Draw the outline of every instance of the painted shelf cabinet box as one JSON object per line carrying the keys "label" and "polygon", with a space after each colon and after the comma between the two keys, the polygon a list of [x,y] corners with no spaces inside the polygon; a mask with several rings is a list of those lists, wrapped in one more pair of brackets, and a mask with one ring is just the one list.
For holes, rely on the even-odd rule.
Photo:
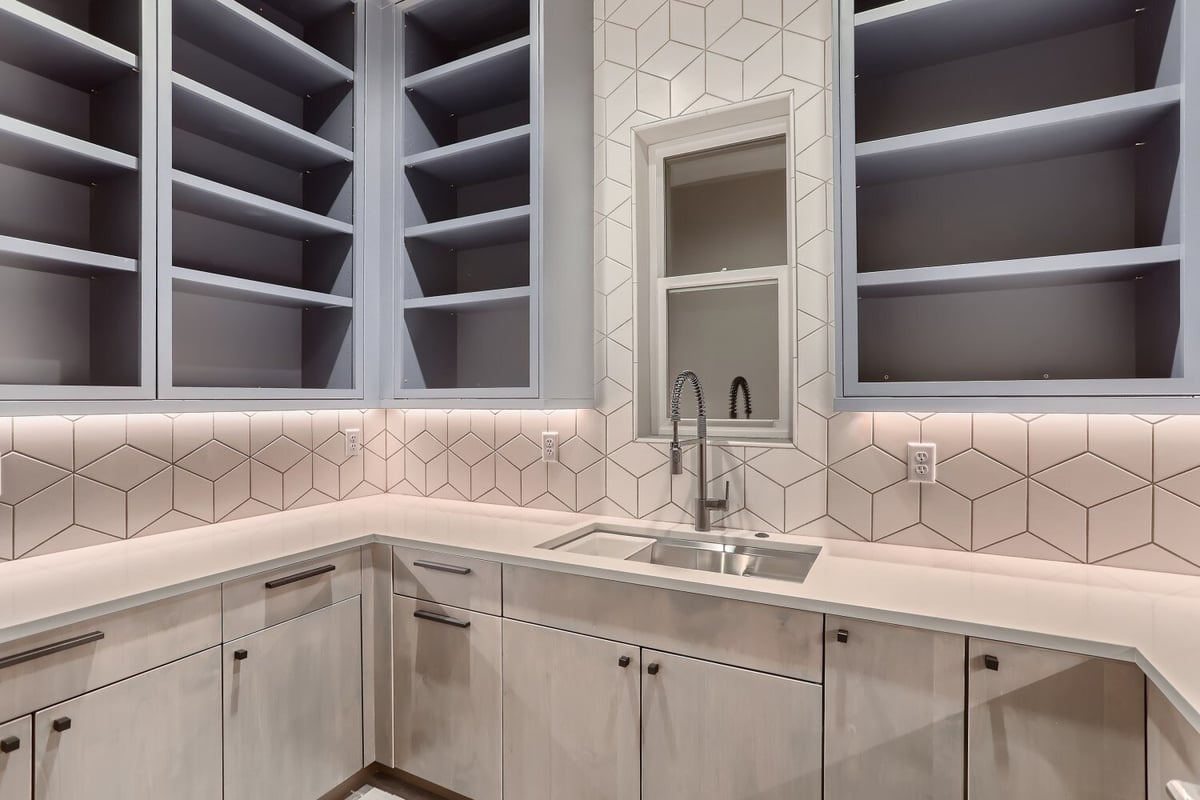
{"label": "painted shelf cabinet box", "polygon": [[589,406],[592,398],[592,68],[589,49],[592,22],[587,4],[529,0],[408,0],[386,9],[382,74],[388,75],[396,125],[385,154],[396,179],[384,203],[395,241],[384,267],[383,392],[386,403],[404,405],[443,404],[518,407]]}
{"label": "painted shelf cabinet box", "polygon": [[840,130],[840,358],[838,408],[863,409],[1100,411],[1187,407],[1200,392],[1200,322],[1194,314],[1197,278],[1184,253],[1196,229],[1183,224],[1198,166],[1181,145],[1200,130],[1200,111],[1185,97],[1188,83],[1200,83],[1200,62],[1186,55],[1200,39],[1195,13],[1181,0],[1130,3],[1119,0],[903,0],[887,3],[842,0],[838,13],[837,120]]}

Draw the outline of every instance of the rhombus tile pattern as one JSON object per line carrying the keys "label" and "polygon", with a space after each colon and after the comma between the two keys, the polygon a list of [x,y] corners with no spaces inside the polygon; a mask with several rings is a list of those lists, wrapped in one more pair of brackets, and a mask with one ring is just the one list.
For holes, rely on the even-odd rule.
{"label": "rhombus tile pattern", "polygon": [[[1200,574],[1200,417],[833,413],[833,161],[831,67],[832,0],[594,0],[595,132],[595,409],[578,411],[353,411],[0,419],[3,492],[0,496],[0,559],[18,558],[382,492],[588,512],[688,523],[695,489],[695,452],[687,451],[684,476],[670,477],[664,445],[635,441],[633,407],[633,242],[631,130],[642,123],[703,111],[758,96],[790,93],[794,113],[797,265],[794,447],[719,447],[712,452],[709,493],[731,492],[725,525],[781,532]],[[937,443],[942,483],[922,488],[906,482],[903,463],[909,441]],[[549,430],[561,436],[561,464],[540,462],[539,434]],[[366,445],[363,458],[346,459],[342,430],[361,427]]]}

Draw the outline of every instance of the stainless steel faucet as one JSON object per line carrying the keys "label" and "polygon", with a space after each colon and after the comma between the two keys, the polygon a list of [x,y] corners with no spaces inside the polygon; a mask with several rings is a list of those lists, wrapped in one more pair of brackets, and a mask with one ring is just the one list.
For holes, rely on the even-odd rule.
{"label": "stainless steel faucet", "polygon": [[[672,475],[680,475],[684,472],[682,445],[695,442],[697,446],[698,464],[697,472],[698,484],[694,518],[696,531],[705,532],[711,530],[711,512],[728,510],[729,481],[726,481],[725,499],[707,498],[707,423],[706,404],[700,380],[693,371],[685,370],[676,377],[671,400],[671,419],[673,427],[673,435],[670,451]],[[683,387],[686,382],[691,382],[695,391],[697,403],[697,438],[682,443],[679,438],[680,404]]]}

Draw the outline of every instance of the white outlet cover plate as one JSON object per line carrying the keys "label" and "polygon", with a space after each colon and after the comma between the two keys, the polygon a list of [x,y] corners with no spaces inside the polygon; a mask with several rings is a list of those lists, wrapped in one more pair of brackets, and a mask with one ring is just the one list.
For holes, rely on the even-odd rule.
{"label": "white outlet cover plate", "polygon": [[912,483],[937,483],[937,460],[936,443],[909,443],[908,448],[907,473],[907,480]]}

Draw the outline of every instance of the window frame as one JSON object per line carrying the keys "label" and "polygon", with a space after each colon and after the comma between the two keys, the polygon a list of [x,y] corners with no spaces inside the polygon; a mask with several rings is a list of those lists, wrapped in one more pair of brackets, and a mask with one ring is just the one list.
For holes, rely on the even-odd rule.
{"label": "window frame", "polygon": [[[646,184],[648,248],[639,248],[647,262],[638,266],[634,280],[646,280],[649,299],[644,317],[648,324],[642,329],[653,334],[653,343],[639,342],[639,351],[650,360],[648,375],[653,385],[648,399],[635,385],[635,405],[648,400],[651,414],[649,429],[640,432],[654,439],[672,435],[668,395],[674,376],[668,375],[668,297],[673,290],[698,291],[771,284],[777,287],[778,309],[778,419],[730,420],[710,413],[709,438],[731,442],[745,440],[757,445],[792,441],[796,397],[794,363],[796,355],[795,326],[795,285],[796,253],[795,230],[795,171],[791,155],[795,152],[791,116],[781,116],[670,137],[647,147]],[[734,269],[675,276],[667,276],[667,163],[670,159],[782,137],[784,141],[787,196],[787,263],[763,267]],[[722,406],[729,387],[705,386],[710,408],[714,398],[721,398]]]}

